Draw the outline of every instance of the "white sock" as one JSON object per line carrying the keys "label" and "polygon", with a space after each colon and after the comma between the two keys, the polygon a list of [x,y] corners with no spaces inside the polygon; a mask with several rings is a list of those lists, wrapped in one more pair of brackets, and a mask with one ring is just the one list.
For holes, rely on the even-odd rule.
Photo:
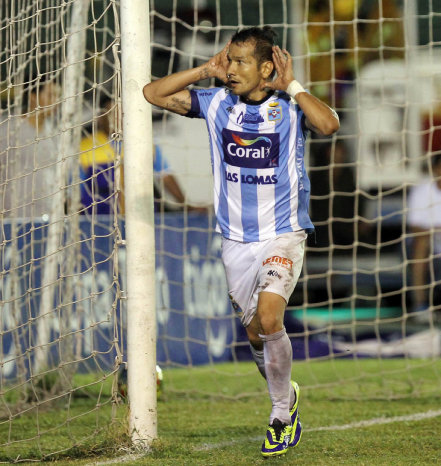
{"label": "white sock", "polygon": [[[265,366],[264,355],[264,351],[255,349],[250,343],[251,353],[259,371],[264,379],[266,380]],[[289,409],[291,410],[296,400],[296,395],[293,387],[290,383],[289,404]]]}
{"label": "white sock", "polygon": [[286,333],[285,327],[282,330],[270,335],[258,335],[264,342],[264,347],[265,373],[269,392],[272,403],[272,411],[270,417],[269,424],[271,424],[276,417],[283,423],[290,424],[291,420],[289,413],[290,406],[292,406],[290,402],[290,388],[293,389],[290,383],[291,373],[292,351],[291,341]]}

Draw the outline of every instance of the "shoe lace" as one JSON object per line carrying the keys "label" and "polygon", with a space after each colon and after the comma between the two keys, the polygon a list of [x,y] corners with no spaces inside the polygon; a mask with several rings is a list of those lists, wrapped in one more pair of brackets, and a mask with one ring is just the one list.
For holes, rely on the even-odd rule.
{"label": "shoe lace", "polygon": [[281,442],[281,437],[282,433],[287,425],[287,424],[282,423],[278,418],[274,419],[271,425],[272,429],[273,429],[276,436],[277,441]]}

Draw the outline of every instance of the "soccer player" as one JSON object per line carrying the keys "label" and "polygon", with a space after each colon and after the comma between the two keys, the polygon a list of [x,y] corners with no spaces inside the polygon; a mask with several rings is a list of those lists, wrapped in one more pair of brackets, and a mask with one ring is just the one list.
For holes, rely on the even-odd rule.
{"label": "soccer player", "polygon": [[[201,66],[169,75],[146,85],[143,91],[147,102],[181,115],[205,119],[210,137],[212,166],[214,179],[214,206],[217,219],[217,230],[222,236],[222,259],[225,267],[230,296],[234,307],[240,311],[241,321],[246,329],[255,362],[267,383],[272,405],[267,434],[262,446],[262,455],[266,457],[284,454],[290,446],[296,446],[300,442],[301,426],[298,416],[299,387],[291,378],[292,346],[284,326],[284,314],[287,303],[301,272],[306,237],[314,228],[308,214],[310,184],[304,165],[305,138],[308,129],[328,136],[339,129],[338,115],[325,104],[305,91],[294,78],[291,54],[274,45],[275,33],[269,26],[261,28],[253,27],[236,32],[223,50]],[[207,78],[219,78],[227,87],[188,90],[187,86]]]}

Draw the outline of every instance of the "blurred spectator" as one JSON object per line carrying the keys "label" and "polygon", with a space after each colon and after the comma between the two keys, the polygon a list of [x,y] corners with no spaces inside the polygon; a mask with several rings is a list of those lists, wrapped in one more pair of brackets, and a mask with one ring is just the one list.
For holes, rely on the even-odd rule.
{"label": "blurred spectator", "polygon": [[[107,98],[100,103],[103,113],[96,121],[96,129],[82,139],[80,148],[81,152],[80,161],[83,181],[81,187],[81,200],[83,205],[89,213],[108,214],[113,212],[115,200],[115,163],[120,152],[122,162],[123,156],[122,144],[111,137],[113,130],[113,116],[114,102]],[[155,211],[177,211],[185,207],[190,211],[206,212],[205,208],[185,206],[185,198],[179,183],[171,170],[158,145],[154,145],[154,162],[153,166],[154,174],[154,191]],[[121,168],[121,191],[119,206],[119,211],[124,214],[124,172],[122,163]],[[164,191],[169,194],[173,201],[166,201],[163,195]]]}
{"label": "blurred spectator", "polygon": [[358,34],[359,60],[361,67],[370,61],[379,60],[386,60],[396,58],[403,59],[405,50],[404,29],[404,17],[402,8],[399,6],[399,2],[395,0],[364,0],[359,8]]}
{"label": "blurred spectator", "polygon": [[[332,106],[342,107],[342,88],[353,84],[354,74],[354,32],[352,24],[356,12],[354,0],[343,1],[339,0],[334,0],[333,9],[329,9],[329,3],[317,0],[310,4],[307,28],[308,40],[307,51],[309,55],[308,67],[310,76],[312,93]],[[331,17],[331,10],[334,16]]]}
{"label": "blurred spectator", "polygon": [[[163,155],[159,145],[154,145],[154,163],[153,168],[155,181],[154,188],[155,208],[155,212],[160,211],[164,211],[175,210],[185,204],[185,197],[177,180],[171,172],[168,162]],[[170,194],[171,196],[178,204],[174,209],[172,208],[166,203],[162,194],[164,191]]]}
{"label": "blurred spectator", "polygon": [[381,59],[404,58],[404,38],[403,13],[396,0],[361,1],[349,0],[311,0],[309,4],[307,30],[307,48],[308,58],[307,67],[311,83],[310,88],[312,93],[329,104],[338,108],[344,107],[343,100],[347,89],[354,85],[356,72],[368,62]]}
{"label": "blurred spectator", "polygon": [[[412,241],[411,246],[413,259],[411,274],[413,290],[413,303],[414,311],[423,311],[428,309],[430,305],[436,305],[441,303],[440,297],[441,285],[435,287],[433,296],[430,285],[441,279],[441,153],[433,155],[430,176],[412,189],[409,196],[408,209],[408,224],[412,233]],[[422,313],[420,317],[426,317]]]}
{"label": "blurred spectator", "polygon": [[355,36],[354,23],[357,19],[357,3],[353,0],[333,0],[331,9],[328,1],[316,0],[311,2],[308,12],[308,22],[307,26],[308,38],[307,52],[309,52],[309,69],[312,93],[332,105],[332,99],[336,100],[335,107],[342,107],[343,94],[346,87],[352,86],[355,78],[355,68],[357,63],[356,48],[358,37]]}
{"label": "blurred spectator", "polygon": [[[82,139],[80,144],[81,156],[80,154],[81,177],[82,181],[81,186],[81,203],[85,207],[89,213],[104,214],[108,214],[113,212],[115,200],[114,177],[114,172],[117,154],[114,143],[110,138],[108,110],[105,110],[103,114],[95,121],[95,128],[91,128]],[[123,210],[123,204],[121,204],[121,210]]]}
{"label": "blurred spectator", "polygon": [[44,76],[26,78],[23,96],[23,113],[12,115],[2,115],[0,125],[0,207],[2,217],[38,218],[50,216],[54,200],[53,194],[59,190],[60,181],[55,177],[58,147],[57,140],[50,130],[51,126],[50,121],[55,112],[59,91],[58,85],[49,80]]}

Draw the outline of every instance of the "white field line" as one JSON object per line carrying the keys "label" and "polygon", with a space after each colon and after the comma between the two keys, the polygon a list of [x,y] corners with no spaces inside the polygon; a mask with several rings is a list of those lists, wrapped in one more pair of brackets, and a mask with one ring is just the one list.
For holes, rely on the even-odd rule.
{"label": "white field line", "polygon": [[[389,417],[382,417],[359,421],[341,425],[324,426],[318,427],[305,428],[303,432],[338,431],[348,430],[362,428],[399,422],[415,422],[441,416],[441,409],[439,410],[430,410],[426,412],[412,414],[408,415]],[[243,438],[229,441],[210,444],[206,444],[194,449],[197,451],[208,451],[233,445],[240,442],[260,441],[262,436],[257,437]],[[134,454],[129,454],[106,461],[89,463],[88,466],[103,466],[113,464],[121,464],[129,461],[133,461],[143,457],[148,453],[138,453]]]}
{"label": "white field line", "polygon": [[[305,428],[303,432],[337,431],[356,429],[399,422],[412,422],[419,421],[441,416],[441,409],[439,410],[430,410],[426,412],[418,413],[407,415],[391,417],[382,417],[359,421],[351,423],[340,425]],[[262,436],[256,437],[245,439],[240,439],[212,444],[205,444],[202,446],[194,449],[198,451],[209,450],[230,446],[236,443],[246,441],[257,441],[262,440]]]}
{"label": "white field line", "polygon": [[430,410],[426,412],[400,416],[390,417],[383,417],[375,418],[368,420],[364,420],[343,425],[326,426],[307,429],[303,430],[306,432],[331,431],[342,430],[348,430],[353,429],[393,423],[400,422],[411,422],[424,420],[436,417],[441,416],[441,410]]}

